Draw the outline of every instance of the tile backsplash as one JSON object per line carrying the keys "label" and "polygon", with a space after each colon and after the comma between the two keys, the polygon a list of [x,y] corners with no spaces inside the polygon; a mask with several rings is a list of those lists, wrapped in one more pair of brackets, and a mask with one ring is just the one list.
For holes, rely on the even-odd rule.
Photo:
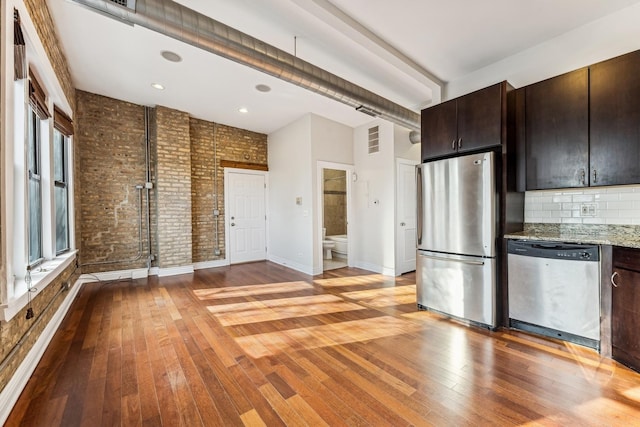
{"label": "tile backsplash", "polygon": [[596,224],[640,225],[640,185],[551,190],[529,191],[525,193],[525,223]]}

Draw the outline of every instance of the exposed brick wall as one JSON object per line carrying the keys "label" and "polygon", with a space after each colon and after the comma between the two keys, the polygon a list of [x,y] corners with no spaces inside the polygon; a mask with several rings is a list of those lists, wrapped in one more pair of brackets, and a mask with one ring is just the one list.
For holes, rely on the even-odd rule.
{"label": "exposed brick wall", "polygon": [[220,158],[226,160],[263,164],[267,166],[267,135],[229,126],[218,124],[216,127],[216,136],[218,143]]}
{"label": "exposed brick wall", "polygon": [[[151,233],[151,252],[156,258],[159,254],[158,237],[158,211],[157,188],[158,177],[157,172],[157,131],[156,108],[150,109],[149,126],[150,150],[150,170],[152,183],[154,184],[154,188],[150,193],[150,208],[149,212],[150,216]],[[155,258],[152,264],[155,268],[159,264]]]}
{"label": "exposed brick wall", "polygon": [[[225,242],[224,205],[224,170],[219,166],[221,160],[254,163],[267,165],[267,135],[197,119],[191,119],[190,131],[192,152],[192,208],[193,230],[193,262],[199,262],[225,258],[226,254]],[[216,206],[216,198],[220,214],[218,218],[218,247],[221,251],[220,256],[216,256],[214,251],[216,246],[215,232],[216,220],[213,215],[213,211]],[[214,177],[217,172],[217,188],[214,184]]]}
{"label": "exposed brick wall", "polygon": [[189,114],[164,107],[158,106],[156,110],[157,178],[158,248],[159,246],[158,266],[164,268],[188,265],[192,263],[191,178],[191,152],[189,126]]}
{"label": "exposed brick wall", "polygon": [[[145,224],[146,204],[142,196],[142,219],[139,211],[140,195],[144,196],[144,191],[135,189],[137,185],[143,185],[146,179],[145,159],[146,153],[144,126],[144,107],[78,90],[77,102],[75,143],[79,147],[80,183],[81,234],[80,257],[84,272],[95,272],[146,267],[146,227],[142,226],[143,254],[138,260],[140,223]],[[118,263],[104,263],[125,260]]]}
{"label": "exposed brick wall", "polygon": [[[200,262],[223,258],[224,236],[222,217],[218,217],[218,240],[216,245],[216,218],[212,215],[217,203],[221,214],[222,210],[219,205],[221,192],[219,175],[217,188],[215,176],[218,166],[215,152],[216,148],[214,134],[216,125],[211,122],[191,118],[190,123],[191,157],[191,186],[192,208],[192,254],[193,262]],[[221,249],[220,256],[215,255],[215,248]]]}
{"label": "exposed brick wall", "polygon": [[[0,361],[3,361],[19,341],[40,316],[43,316],[20,347],[17,352],[10,360],[7,366],[0,373],[0,391],[2,391],[37,340],[67,295],[67,290],[57,295],[66,280],[73,286],[80,274],[76,269],[75,263],[72,262],[68,267],[33,299],[32,304],[34,315],[32,319],[26,320],[26,308],[8,322],[0,322]],[[44,311],[46,306],[52,302],[48,310]]]}
{"label": "exposed brick wall", "polygon": [[[191,118],[187,114],[163,107],[150,110],[150,170],[155,187],[151,192],[151,252],[159,257],[152,265],[165,268],[225,258],[224,211],[224,169],[217,167],[218,228],[219,256],[215,255],[215,219],[212,214],[215,204],[214,171],[221,160],[267,164],[267,135]],[[78,91],[78,140],[80,165],[79,182],[81,189],[82,241],[80,245],[83,263],[107,260],[131,259],[137,252],[137,206],[129,192],[129,203],[121,204],[126,199],[125,182],[134,185],[144,183],[144,107],[101,96]],[[132,264],[87,266],[84,270],[93,272],[144,267],[146,258]],[[143,228],[143,248],[147,249],[146,228]],[[118,207],[119,227],[115,227],[115,208]],[[217,145],[217,160],[213,147]]]}
{"label": "exposed brick wall", "polygon": [[46,51],[49,61],[52,65],[71,108],[75,111],[75,88],[72,81],[71,74],[68,63],[60,45],[46,1],[42,0],[24,0],[24,3],[35,26],[39,37]]}

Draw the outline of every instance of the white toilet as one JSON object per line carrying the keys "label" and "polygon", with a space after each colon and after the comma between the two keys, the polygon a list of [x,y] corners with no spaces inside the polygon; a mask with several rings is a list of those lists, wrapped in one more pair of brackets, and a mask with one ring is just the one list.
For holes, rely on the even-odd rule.
{"label": "white toilet", "polygon": [[335,246],[335,242],[334,242],[330,240],[326,240],[326,228],[323,228],[323,243],[324,259],[332,259],[332,250]]}

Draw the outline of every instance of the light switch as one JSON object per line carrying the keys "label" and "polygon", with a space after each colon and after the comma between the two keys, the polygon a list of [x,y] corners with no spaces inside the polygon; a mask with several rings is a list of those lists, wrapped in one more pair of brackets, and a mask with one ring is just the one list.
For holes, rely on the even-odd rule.
{"label": "light switch", "polygon": [[295,202],[296,200],[296,205],[301,206],[302,204],[302,197],[296,197]]}

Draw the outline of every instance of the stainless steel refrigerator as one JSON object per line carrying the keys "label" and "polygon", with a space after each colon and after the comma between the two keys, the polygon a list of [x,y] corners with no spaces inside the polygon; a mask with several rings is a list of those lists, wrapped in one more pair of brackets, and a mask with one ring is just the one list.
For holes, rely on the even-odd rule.
{"label": "stainless steel refrigerator", "polygon": [[494,152],[487,152],[424,163],[417,167],[418,212],[417,237],[417,299],[418,307],[432,310],[491,327],[497,326],[496,302],[496,237],[498,210],[498,195],[496,189]]}

